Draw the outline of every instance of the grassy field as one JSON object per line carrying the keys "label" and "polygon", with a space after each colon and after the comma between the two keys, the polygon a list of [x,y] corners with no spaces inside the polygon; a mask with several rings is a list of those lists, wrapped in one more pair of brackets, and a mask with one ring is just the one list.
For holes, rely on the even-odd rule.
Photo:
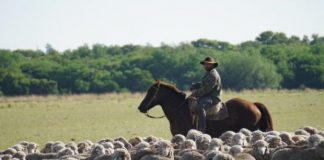
{"label": "grassy field", "polygon": [[[50,96],[42,97],[38,96],[20,97],[0,97],[0,151],[23,140],[29,141],[33,141],[39,144],[43,144],[47,141],[52,140],[54,141],[59,140],[66,142],[71,140],[80,141],[88,139],[94,141],[107,137],[114,138],[119,136],[123,136],[127,138],[138,136],[144,136],[153,135],[165,138],[170,138],[170,133],[167,119],[150,119],[146,117],[137,110],[138,105],[144,96],[143,94],[126,94],[81,95],[63,96]],[[240,97],[245,98],[251,101],[258,101],[264,103],[269,109],[273,117],[275,129],[278,130],[292,131],[306,125],[310,125],[324,130],[324,91],[309,90],[301,91],[270,91],[264,91],[224,92],[224,101],[236,97]],[[156,107],[152,112],[153,115],[162,115],[160,107]]]}

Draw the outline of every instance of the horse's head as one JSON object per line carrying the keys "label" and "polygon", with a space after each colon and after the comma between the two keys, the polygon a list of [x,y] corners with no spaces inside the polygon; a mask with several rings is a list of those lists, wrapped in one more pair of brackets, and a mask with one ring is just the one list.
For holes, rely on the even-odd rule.
{"label": "horse's head", "polygon": [[159,104],[160,100],[159,92],[160,92],[161,83],[158,81],[155,83],[150,87],[149,88],[145,97],[140,104],[140,106],[138,108],[140,112],[145,113],[156,105]]}

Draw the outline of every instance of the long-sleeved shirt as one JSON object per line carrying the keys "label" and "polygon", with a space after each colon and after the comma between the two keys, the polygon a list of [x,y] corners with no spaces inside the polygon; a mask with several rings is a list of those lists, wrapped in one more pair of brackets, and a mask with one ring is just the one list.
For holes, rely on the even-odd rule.
{"label": "long-sleeved shirt", "polygon": [[221,89],[222,91],[221,79],[216,69],[215,68],[209,71],[206,71],[205,75],[202,77],[201,84],[198,89],[195,90],[192,94],[192,96],[199,97],[211,97],[216,98],[220,100],[221,98]]}

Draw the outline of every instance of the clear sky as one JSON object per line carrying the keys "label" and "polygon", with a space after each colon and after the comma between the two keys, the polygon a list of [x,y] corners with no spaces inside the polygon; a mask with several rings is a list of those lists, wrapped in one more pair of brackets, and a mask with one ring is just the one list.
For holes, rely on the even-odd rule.
{"label": "clear sky", "polygon": [[44,50],[46,43],[51,44],[57,50],[73,49],[86,43],[90,45],[97,43],[101,43],[106,45],[143,44],[159,45],[163,42],[169,44],[177,44],[181,42],[186,42],[202,38],[221,40],[236,44],[248,40],[254,40],[262,31],[271,30],[277,32],[285,32],[288,36],[293,35],[301,36],[306,35],[310,36],[314,33],[324,36],[324,0],[206,0],[0,0],[0,48],[11,49],[40,49]]}

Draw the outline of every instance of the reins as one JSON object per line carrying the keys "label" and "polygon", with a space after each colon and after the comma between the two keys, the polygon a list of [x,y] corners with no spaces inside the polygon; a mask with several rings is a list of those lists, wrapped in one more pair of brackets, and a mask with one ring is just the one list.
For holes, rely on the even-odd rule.
{"label": "reins", "polygon": [[[157,117],[150,115],[149,112],[148,108],[154,100],[156,97],[159,91],[160,87],[160,83],[159,82],[155,92],[153,96],[149,102],[146,106],[147,112],[145,114],[147,117],[155,119],[160,119],[165,117],[165,115]],[[181,106],[186,102],[186,98],[176,109],[176,111],[180,109],[181,107],[179,106]]]}
{"label": "reins", "polygon": [[150,106],[152,102],[153,102],[157,95],[159,91],[160,87],[160,83],[159,82],[155,92],[153,96],[149,102],[146,106],[147,112],[145,114],[147,117],[156,119],[160,119],[166,117],[164,115],[162,116],[156,117],[149,114],[149,109],[148,111],[149,104]]}

